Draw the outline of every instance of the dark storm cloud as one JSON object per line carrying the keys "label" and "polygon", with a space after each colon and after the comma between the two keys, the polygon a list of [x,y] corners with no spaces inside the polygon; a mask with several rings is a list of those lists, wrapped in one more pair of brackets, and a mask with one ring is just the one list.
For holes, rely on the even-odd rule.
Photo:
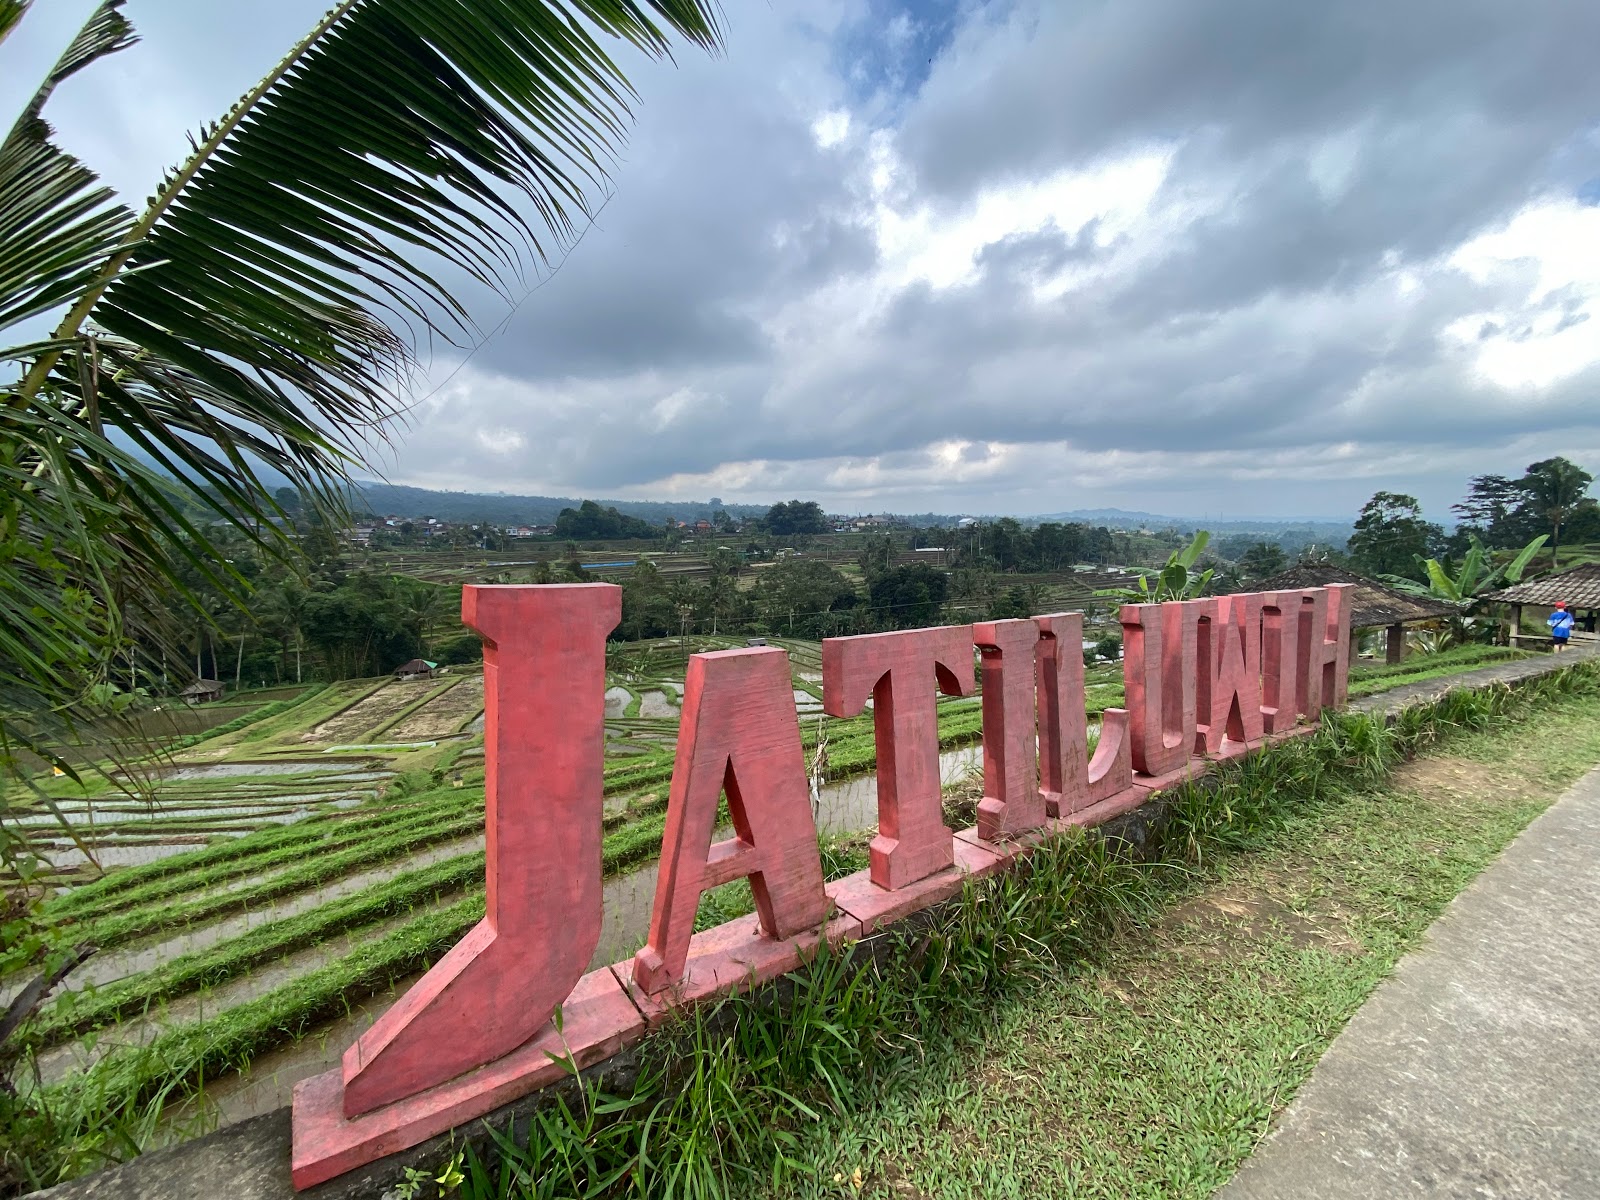
{"label": "dark storm cloud", "polygon": [[[1000,174],[1045,169],[1064,160],[1086,160],[1145,139],[1169,140],[1208,130],[1218,134],[1213,152],[1223,158],[1247,155],[1277,143],[1306,141],[1366,124],[1370,149],[1402,174],[1409,168],[1399,152],[1473,135],[1474,126],[1521,129],[1523,165],[1542,160],[1597,117],[1600,75],[1592,69],[1593,48],[1600,40],[1600,8],[1581,0],[1540,0],[1515,6],[1495,0],[1424,0],[1398,5],[1374,0],[1309,5],[1257,0],[1210,6],[1181,0],[1101,0],[997,6],[996,17],[968,22],[907,117],[902,141],[924,187],[958,194]],[[1525,171],[1510,186],[1525,185]]]}

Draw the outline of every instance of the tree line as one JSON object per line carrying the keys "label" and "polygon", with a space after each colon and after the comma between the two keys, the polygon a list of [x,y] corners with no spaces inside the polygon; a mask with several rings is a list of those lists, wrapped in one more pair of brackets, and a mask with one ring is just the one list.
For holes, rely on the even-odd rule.
{"label": "tree line", "polygon": [[1600,541],[1600,505],[1588,494],[1595,475],[1559,455],[1530,464],[1520,479],[1491,473],[1472,477],[1465,498],[1450,508],[1459,520],[1452,532],[1424,517],[1421,505],[1413,495],[1378,491],[1362,508],[1346,550],[1352,569],[1371,576],[1388,575],[1424,580],[1426,559],[1462,558],[1471,548],[1474,538],[1489,550],[1512,550],[1523,546],[1539,535],[1546,535],[1551,568],[1559,567],[1561,547]]}

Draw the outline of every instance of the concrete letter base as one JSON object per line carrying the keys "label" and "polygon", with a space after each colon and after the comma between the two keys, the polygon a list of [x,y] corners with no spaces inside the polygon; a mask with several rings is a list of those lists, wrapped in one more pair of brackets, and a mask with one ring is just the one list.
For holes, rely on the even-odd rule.
{"label": "concrete letter base", "polygon": [[861,924],[847,913],[831,917],[824,926],[781,939],[770,938],[761,932],[758,915],[753,913],[692,936],[683,978],[654,994],[646,992],[634,979],[634,959],[615,964],[610,968],[651,1029],[694,1004],[749,989],[797,970],[815,955],[824,938],[834,948],[861,937]]}
{"label": "concrete letter base", "polygon": [[872,882],[870,868],[827,884],[827,893],[839,910],[858,921],[863,935],[957,894],[968,876],[982,878],[1003,868],[1011,861],[1002,849],[976,840],[975,831],[969,830],[953,837],[955,862],[953,866],[900,888],[888,891]]}
{"label": "concrete letter base", "polygon": [[646,1030],[646,1021],[607,968],[585,974],[561,1008],[563,1029],[558,1035],[553,1022],[531,1040],[501,1058],[417,1094],[349,1119],[343,1115],[343,1078],[339,1068],[300,1082],[294,1089],[292,1183],[297,1190],[308,1188],[484,1115],[563,1078],[568,1072],[559,1059],[569,1057],[580,1070],[614,1055],[641,1040]]}

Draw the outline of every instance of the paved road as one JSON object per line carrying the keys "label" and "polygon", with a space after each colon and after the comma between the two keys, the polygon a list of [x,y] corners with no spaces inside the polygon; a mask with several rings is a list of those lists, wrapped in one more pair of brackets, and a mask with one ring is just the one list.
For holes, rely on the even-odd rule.
{"label": "paved road", "polygon": [[1341,1033],[1264,1144],[1216,1200],[1397,1200],[1413,1197],[1508,1200],[1600,1199],[1600,776],[1594,770],[1536,821],[1451,905]]}

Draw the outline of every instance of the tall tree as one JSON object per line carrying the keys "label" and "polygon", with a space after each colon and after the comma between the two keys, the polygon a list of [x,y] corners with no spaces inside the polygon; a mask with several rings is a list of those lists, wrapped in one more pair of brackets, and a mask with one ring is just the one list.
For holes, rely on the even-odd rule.
{"label": "tall tree", "polygon": [[781,502],[770,507],[762,522],[767,531],[776,536],[814,535],[828,532],[828,526],[821,506],[817,502],[796,500]]}
{"label": "tall tree", "polygon": [[1261,541],[1251,545],[1239,559],[1239,568],[1244,578],[1252,581],[1268,578],[1286,569],[1288,560],[1281,546],[1274,542]]}
{"label": "tall tree", "polygon": [[1478,535],[1487,546],[1497,548],[1511,544],[1515,539],[1512,517],[1524,495],[1519,483],[1503,475],[1486,474],[1473,477],[1469,482],[1468,494],[1462,502],[1451,506],[1462,524]]}
{"label": "tall tree", "polygon": [[1526,472],[1516,485],[1526,498],[1525,503],[1530,516],[1540,519],[1551,531],[1552,567],[1557,566],[1563,528],[1580,508],[1594,505],[1595,501],[1586,495],[1595,476],[1563,457],[1558,456],[1530,464]]}
{"label": "tall tree", "polygon": [[1379,491],[1362,507],[1347,546],[1354,569],[1369,575],[1392,575],[1421,579],[1420,563],[1444,543],[1444,535],[1440,526],[1424,521],[1419,501],[1410,495]]}

